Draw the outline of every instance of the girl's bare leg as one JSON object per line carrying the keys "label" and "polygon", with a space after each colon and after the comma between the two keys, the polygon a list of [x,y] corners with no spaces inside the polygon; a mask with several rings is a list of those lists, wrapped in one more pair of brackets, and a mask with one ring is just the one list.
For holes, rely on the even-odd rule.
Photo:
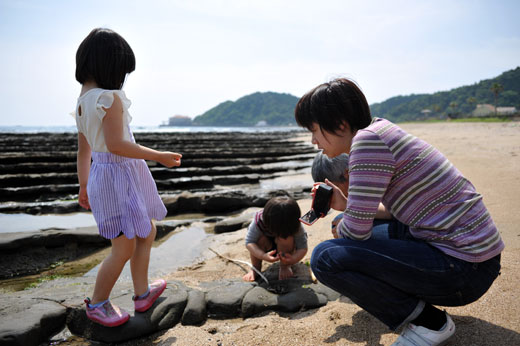
{"label": "girl's bare leg", "polygon": [[102,263],[99,269],[97,276],[92,299],[90,304],[95,304],[103,301],[109,298],[110,293],[120,275],[125,264],[133,255],[136,245],[135,239],[128,239],[124,234],[111,240],[112,246],[111,252],[108,256]]}
{"label": "girl's bare leg", "polygon": [[[251,270],[243,276],[243,280],[248,282],[252,282],[255,281],[258,275],[254,270]],[[261,271],[263,261],[255,257],[251,254],[250,256],[251,260],[251,264],[258,270]]]}
{"label": "girl's bare leg", "polygon": [[[258,241],[257,245],[264,251],[267,251],[272,248],[272,244],[270,240],[266,237],[265,236],[261,236]],[[256,280],[258,276],[258,274],[253,270],[251,270],[243,276],[243,280],[248,282],[252,282]],[[262,260],[253,256],[254,255],[250,254],[251,262],[252,265],[259,271],[261,271],[262,267]]]}
{"label": "girl's bare leg", "polygon": [[133,255],[130,260],[131,273],[134,287],[134,294],[138,296],[144,294],[148,289],[148,271],[151,249],[156,236],[156,227],[154,221],[151,219],[151,232],[147,238],[142,238],[136,237],[136,248]]}

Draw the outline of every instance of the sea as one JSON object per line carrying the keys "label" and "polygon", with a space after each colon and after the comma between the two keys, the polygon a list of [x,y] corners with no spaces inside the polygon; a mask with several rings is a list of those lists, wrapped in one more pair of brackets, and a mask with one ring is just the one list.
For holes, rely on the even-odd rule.
{"label": "sea", "polygon": [[[200,222],[196,222],[190,226],[183,227],[166,238],[162,243],[155,247],[150,259],[149,274],[155,277],[164,275],[173,271],[182,266],[189,265],[199,261],[216,235],[208,234],[205,230],[205,225]],[[51,229],[70,229],[72,224],[76,227],[92,227],[97,226],[92,213],[88,212],[55,215],[0,214],[0,240],[5,237],[9,237],[9,233],[28,232],[44,232]],[[298,132],[303,131],[301,127],[291,126],[272,127],[268,126],[256,127],[216,127],[194,126],[176,127],[164,126],[133,126],[131,130],[135,133],[143,132],[170,133],[185,133],[212,132],[216,133],[231,132],[260,133],[265,132]],[[77,133],[76,126],[0,126],[0,134],[5,133],[25,133],[29,134],[46,133]],[[302,180],[309,186],[313,183],[309,173],[301,176],[281,177],[262,182],[260,186],[265,188],[286,187],[292,184],[300,184]],[[128,263],[123,270],[121,277],[125,280],[130,280],[131,276]],[[98,265],[85,274],[85,276],[96,276],[100,265]],[[175,252],[175,256],[170,255]]]}
{"label": "sea", "polygon": [[[131,126],[132,132],[137,133],[141,132],[178,133],[215,132],[219,133],[224,132],[241,132],[250,133],[275,132],[302,131],[302,128],[295,126],[260,126],[244,127],[210,126]],[[0,126],[0,133],[76,133],[77,131],[76,126]]]}
{"label": "sea", "polygon": [[[96,226],[95,221],[91,213],[76,213],[61,215],[39,215],[17,214],[0,214],[0,233],[24,232],[39,231],[49,229],[63,229],[72,224],[78,227]],[[162,126],[131,126],[132,132],[137,133],[141,132],[178,133],[215,132],[219,133],[230,132],[260,133],[265,132],[282,132],[303,131],[302,128],[294,126],[267,126],[245,127],[201,126]],[[0,126],[0,133],[26,133],[30,134],[45,133],[77,133],[76,125],[71,126]],[[265,184],[280,184],[276,180],[263,182]]]}

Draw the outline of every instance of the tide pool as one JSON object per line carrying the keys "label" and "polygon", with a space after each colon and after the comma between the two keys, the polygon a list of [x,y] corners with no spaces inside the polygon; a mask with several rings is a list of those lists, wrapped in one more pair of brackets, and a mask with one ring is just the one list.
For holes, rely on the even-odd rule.
{"label": "tide pool", "polygon": [[27,232],[38,231],[48,229],[70,229],[74,228],[96,226],[95,220],[91,212],[85,212],[83,213],[75,213],[58,215],[54,214],[41,215],[19,214],[0,214],[0,234],[4,233],[21,232]]}

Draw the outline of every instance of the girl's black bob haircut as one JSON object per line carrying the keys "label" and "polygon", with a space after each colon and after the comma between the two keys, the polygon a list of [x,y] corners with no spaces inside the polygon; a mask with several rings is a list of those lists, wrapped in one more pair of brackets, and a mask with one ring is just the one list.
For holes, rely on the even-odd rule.
{"label": "girl's black bob haircut", "polygon": [[296,201],[292,198],[288,196],[278,196],[270,199],[266,204],[263,211],[263,220],[268,229],[274,234],[284,239],[297,233],[301,227],[299,219],[301,216],[301,211]]}
{"label": "girl's black bob haircut", "polygon": [[331,133],[336,134],[342,124],[348,124],[352,132],[362,129],[368,126],[372,120],[369,106],[364,95],[355,82],[346,78],[339,78],[327,83],[319,85],[304,95],[298,102],[295,108],[295,118],[298,125],[312,131],[313,124],[317,124],[321,129]]}
{"label": "girl's black bob haircut", "polygon": [[76,67],[75,76],[77,81],[82,84],[92,81],[96,83],[100,88],[113,90],[122,88],[125,80],[126,75],[135,70],[135,57],[131,48],[124,38],[112,30],[103,28],[97,28],[92,30],[88,36],[83,40],[78,49],[76,55]]}

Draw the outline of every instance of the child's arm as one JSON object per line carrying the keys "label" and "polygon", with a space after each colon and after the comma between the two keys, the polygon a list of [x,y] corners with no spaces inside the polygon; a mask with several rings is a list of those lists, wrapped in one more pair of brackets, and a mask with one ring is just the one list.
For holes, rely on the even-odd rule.
{"label": "child's arm", "polygon": [[91,159],[91,149],[84,135],[80,132],[78,132],[78,142],[77,163],[77,167],[78,177],[80,188],[78,197],[78,201],[81,206],[86,209],[90,209],[87,192],[87,186],[90,169]]}
{"label": "child's arm", "polygon": [[104,109],[106,113],[103,122],[103,131],[106,145],[110,152],[117,155],[133,158],[157,161],[167,167],[180,166],[181,154],[170,152],[162,152],[128,141],[124,140],[123,131],[123,108],[122,103],[118,95],[114,93],[114,100],[111,107],[107,109]]}
{"label": "child's arm", "polygon": [[277,250],[273,250],[269,252],[265,252],[255,243],[247,243],[246,247],[253,257],[272,263],[277,261],[279,260],[278,256],[274,256]]}

